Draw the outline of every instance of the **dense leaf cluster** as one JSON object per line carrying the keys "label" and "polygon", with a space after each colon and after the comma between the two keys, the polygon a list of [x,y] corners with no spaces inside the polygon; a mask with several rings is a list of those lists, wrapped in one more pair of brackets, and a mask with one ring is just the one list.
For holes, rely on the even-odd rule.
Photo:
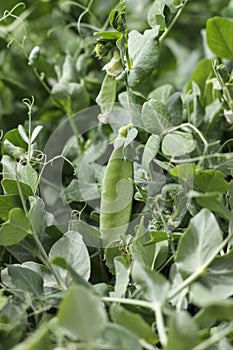
{"label": "dense leaf cluster", "polygon": [[233,146],[233,77],[233,0],[136,0],[24,1],[11,0],[0,4],[0,123],[1,133],[0,242],[0,350],[66,350],[84,349],[133,350],[227,350],[233,349]]}

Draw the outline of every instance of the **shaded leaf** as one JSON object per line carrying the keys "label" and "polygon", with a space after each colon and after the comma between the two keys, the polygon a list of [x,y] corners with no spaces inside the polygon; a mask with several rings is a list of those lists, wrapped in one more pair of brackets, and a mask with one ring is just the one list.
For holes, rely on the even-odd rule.
{"label": "shaded leaf", "polygon": [[110,314],[113,321],[118,324],[128,329],[138,337],[138,338],[143,339],[152,344],[156,344],[158,340],[158,339],[155,333],[149,325],[139,314],[135,312],[135,313],[128,310],[117,304],[113,304],[110,309]]}
{"label": "shaded leaf", "polygon": [[196,345],[198,333],[197,332],[197,326],[194,321],[188,313],[184,311],[180,311],[175,313],[175,315],[171,318],[169,326],[169,330],[168,343],[166,347],[164,348],[167,350],[175,350],[173,349],[186,350],[191,349]]}
{"label": "shaded leaf", "polygon": [[159,59],[160,53],[160,46],[158,38],[159,31],[158,26],[150,30],[146,30],[143,35],[138,32],[134,30],[129,33],[129,39],[128,43],[129,51],[129,55],[132,61],[132,68],[129,72],[128,77],[128,85],[133,88],[145,80],[157,67]]}
{"label": "shaded leaf", "polygon": [[78,339],[82,341],[92,341],[99,337],[105,328],[107,324],[107,315],[103,304],[100,298],[82,286],[73,286],[67,293],[62,301],[58,315],[59,322],[66,332],[68,336],[74,339]]}
{"label": "shaded leaf", "polygon": [[[80,275],[85,279],[88,280],[90,276],[90,260],[88,252],[86,247],[83,242],[82,237],[78,232],[73,231],[69,231],[53,245],[49,253],[49,257],[52,262],[54,258],[59,257],[64,258],[67,264],[68,264]],[[71,286],[72,280],[67,270],[61,269],[62,268],[57,268],[60,277],[67,286]]]}
{"label": "shaded leaf", "polygon": [[7,246],[14,245],[18,243],[24,239],[30,232],[30,226],[28,218],[25,215],[22,209],[18,208],[13,208],[9,213],[9,220],[2,225],[0,229],[0,245]]}
{"label": "shaded leaf", "polygon": [[220,17],[215,16],[217,17],[210,18],[207,22],[207,41],[209,46],[212,51],[217,57],[224,58],[232,60],[233,58],[233,22],[227,19]]}
{"label": "shaded leaf", "polygon": [[189,275],[195,272],[200,271],[200,272],[206,268],[206,264],[209,264],[215,257],[218,253],[219,246],[222,242],[222,234],[217,221],[214,215],[210,211],[206,209],[202,209],[195,217],[190,220],[190,224],[188,228],[180,240],[177,252],[176,261],[179,271],[185,276]]}

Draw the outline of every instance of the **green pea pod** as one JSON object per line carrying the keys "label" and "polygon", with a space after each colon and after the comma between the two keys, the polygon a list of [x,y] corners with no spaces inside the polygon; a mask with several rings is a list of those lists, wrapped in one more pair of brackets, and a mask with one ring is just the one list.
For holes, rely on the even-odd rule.
{"label": "green pea pod", "polygon": [[120,240],[126,233],[130,220],[132,208],[133,194],[133,186],[129,179],[133,179],[133,162],[130,160],[124,159],[123,151],[123,147],[114,149],[110,158],[106,169],[101,197],[100,216],[100,232],[105,244],[115,240]]}

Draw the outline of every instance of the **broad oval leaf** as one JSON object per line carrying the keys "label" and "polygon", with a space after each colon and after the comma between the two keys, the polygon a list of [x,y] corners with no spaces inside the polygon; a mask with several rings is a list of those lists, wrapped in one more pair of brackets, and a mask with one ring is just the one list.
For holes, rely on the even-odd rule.
{"label": "broad oval leaf", "polygon": [[233,21],[220,17],[217,17],[217,16],[212,18],[207,21],[207,41],[209,46],[212,51],[217,57],[224,58],[232,60],[233,58]]}
{"label": "broad oval leaf", "polygon": [[[50,261],[57,257],[61,257],[65,259],[66,263],[67,263],[80,275],[85,279],[88,280],[90,276],[90,260],[87,248],[83,241],[82,236],[78,232],[74,231],[69,231],[53,245],[50,251],[49,255]],[[71,286],[72,280],[68,271],[59,267],[55,267],[57,270],[60,277],[66,286]]]}
{"label": "broad oval leaf", "polygon": [[165,155],[174,157],[183,155],[188,154],[195,150],[196,144],[191,133],[181,132],[178,131],[167,134],[164,138],[162,144],[162,151]]}
{"label": "broad oval leaf", "polygon": [[129,39],[128,43],[130,60],[132,60],[132,68],[129,72],[128,79],[128,85],[131,87],[135,87],[146,79],[157,67],[160,55],[160,46],[158,37],[159,31],[159,27],[157,26],[150,30],[146,30],[143,35],[138,32],[134,30],[129,33]]}
{"label": "broad oval leaf", "polygon": [[185,276],[189,275],[198,271],[202,274],[206,268],[215,258],[219,251],[219,247],[222,242],[222,233],[220,229],[219,225],[213,213],[206,209],[202,209],[195,217],[190,220],[190,224],[188,228],[182,237],[179,243],[176,259],[176,261],[179,271]]}
{"label": "broad oval leaf", "polygon": [[163,103],[157,100],[149,100],[143,104],[142,113],[142,117],[144,128],[148,131],[153,134],[159,135],[167,129],[172,126],[171,122],[170,121],[171,118],[167,108]]}
{"label": "broad oval leaf", "polygon": [[167,295],[167,294],[169,287],[169,283],[164,276],[160,274],[143,267],[136,259],[133,263],[132,268],[132,277],[135,282],[140,285],[144,293],[146,298],[151,301],[156,305],[156,304],[160,306],[161,305],[165,302]]}
{"label": "broad oval leaf", "polygon": [[172,350],[176,349],[183,350],[191,349],[196,345],[198,333],[197,335],[197,326],[194,321],[188,313],[184,311],[179,311],[171,318],[169,327],[169,331],[168,344],[165,350]]}
{"label": "broad oval leaf", "polygon": [[25,215],[22,209],[18,208],[13,208],[9,213],[9,220],[2,225],[0,229],[0,245],[7,246],[15,245],[16,244],[23,240],[30,232],[30,226],[28,218]]}
{"label": "broad oval leaf", "polygon": [[77,286],[75,285],[68,291],[65,297],[60,306],[58,317],[60,325],[64,328],[67,334],[74,339],[78,339],[82,341],[92,341],[96,339],[96,337],[100,336],[107,324],[107,315],[103,304],[101,300],[98,296],[94,294],[88,289],[82,286]]}
{"label": "broad oval leaf", "polygon": [[144,339],[148,342],[152,344],[153,344],[157,343],[158,339],[155,333],[149,325],[143,318],[141,315],[136,312],[132,312],[121,306],[117,304],[113,304],[110,309],[110,314],[113,321],[118,324],[128,329],[137,336],[142,339]]}

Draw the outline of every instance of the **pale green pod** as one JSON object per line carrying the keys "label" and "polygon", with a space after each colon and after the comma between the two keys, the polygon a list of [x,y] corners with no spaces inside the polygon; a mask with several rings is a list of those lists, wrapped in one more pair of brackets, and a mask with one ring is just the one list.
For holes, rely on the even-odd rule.
{"label": "pale green pod", "polygon": [[123,151],[123,147],[114,150],[110,158],[106,169],[101,197],[100,216],[100,232],[105,244],[115,240],[121,240],[126,233],[131,216],[133,196],[134,191],[132,182],[128,179],[133,179],[133,162],[130,160],[124,159]]}

